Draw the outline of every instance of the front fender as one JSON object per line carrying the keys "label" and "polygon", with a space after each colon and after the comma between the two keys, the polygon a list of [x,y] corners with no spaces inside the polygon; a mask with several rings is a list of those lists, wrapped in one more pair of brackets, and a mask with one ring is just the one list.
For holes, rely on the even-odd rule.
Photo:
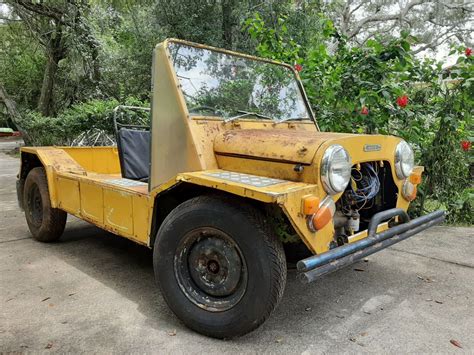
{"label": "front fender", "polygon": [[321,253],[328,250],[330,242],[333,240],[334,228],[332,222],[317,232],[311,232],[308,228],[306,222],[306,216],[301,212],[303,196],[312,194],[318,196],[321,191],[317,185],[270,178],[248,174],[227,171],[218,169],[213,170],[194,172],[182,173],[177,176],[176,181],[186,182],[222,191],[239,196],[248,198],[262,202],[276,204],[280,206],[288,218],[294,228],[302,240],[313,253]]}

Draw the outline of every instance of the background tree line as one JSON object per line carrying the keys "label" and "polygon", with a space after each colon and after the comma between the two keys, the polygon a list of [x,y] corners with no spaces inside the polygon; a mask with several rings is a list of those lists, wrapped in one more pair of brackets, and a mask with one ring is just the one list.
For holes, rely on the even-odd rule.
{"label": "background tree line", "polygon": [[[143,0],[139,1],[63,0],[3,0],[0,4],[0,126],[11,126],[22,130],[28,144],[68,144],[81,133],[93,127],[110,130],[112,108],[119,103],[148,106],[150,94],[152,50],[155,45],[169,36],[285,61],[297,66],[321,128],[326,130],[397,134],[413,143],[420,163],[426,166],[427,172],[414,213],[435,208],[440,204],[451,210],[451,221],[472,222],[473,192],[469,168],[472,164],[473,62],[470,50],[473,44],[474,2],[439,0],[259,0]],[[435,53],[443,48],[460,57],[454,66],[446,68],[435,60]]]}

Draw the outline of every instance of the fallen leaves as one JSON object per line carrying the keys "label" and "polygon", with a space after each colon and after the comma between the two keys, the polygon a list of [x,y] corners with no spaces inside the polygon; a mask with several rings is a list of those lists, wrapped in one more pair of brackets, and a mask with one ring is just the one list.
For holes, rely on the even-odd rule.
{"label": "fallen leaves", "polygon": [[455,340],[456,339],[452,339],[451,338],[450,343],[453,345],[459,348],[463,348],[459,341]]}
{"label": "fallen leaves", "polygon": [[[358,339],[354,336],[350,337],[349,336],[349,340],[352,342],[353,342],[362,347],[365,347],[366,345],[366,344],[360,341],[358,341]],[[360,334],[360,336],[364,336],[363,337],[368,335],[368,333],[366,332],[364,332]]]}
{"label": "fallen leaves", "polygon": [[428,302],[433,302],[433,301],[438,304],[443,304],[444,302],[440,300],[435,300],[431,298],[427,298],[429,299],[424,300]]}
{"label": "fallen leaves", "polygon": [[417,275],[417,278],[425,282],[430,283],[434,282],[435,280],[432,279],[428,277],[424,277],[420,275]]}

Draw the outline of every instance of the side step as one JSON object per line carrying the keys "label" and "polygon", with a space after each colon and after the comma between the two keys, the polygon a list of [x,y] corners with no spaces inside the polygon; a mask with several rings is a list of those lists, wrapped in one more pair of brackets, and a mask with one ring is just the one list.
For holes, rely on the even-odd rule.
{"label": "side step", "polygon": [[[357,261],[363,258],[408,238],[426,229],[443,222],[445,218],[445,211],[441,210],[436,211],[424,216],[419,217],[410,221],[406,212],[401,209],[394,208],[389,210],[383,211],[376,214],[371,218],[368,229],[368,236],[362,240],[333,249],[323,254],[317,255],[298,261],[297,268],[301,273],[297,276],[303,283],[310,283],[327,274],[336,271]],[[377,227],[380,223],[398,215],[400,224],[382,232],[376,233]]]}

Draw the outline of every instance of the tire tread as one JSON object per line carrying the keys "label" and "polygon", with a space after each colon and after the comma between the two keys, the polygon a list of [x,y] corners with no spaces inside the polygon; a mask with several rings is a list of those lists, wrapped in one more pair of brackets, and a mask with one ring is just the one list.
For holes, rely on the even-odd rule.
{"label": "tire tread", "polygon": [[[25,182],[25,187],[29,185],[28,183],[29,179],[37,180],[35,182],[40,190],[44,189],[45,193],[48,198],[46,201],[42,200],[43,206],[43,210],[47,210],[46,219],[43,214],[43,223],[40,228],[36,228],[28,223],[31,233],[36,240],[43,242],[52,242],[57,240],[60,238],[64,231],[67,218],[67,213],[59,209],[51,207],[51,203],[49,199],[49,189],[46,174],[44,168],[40,167],[36,167],[31,170],[28,175]],[[26,190],[23,195],[25,199],[24,203],[25,209],[25,214],[27,213],[26,209],[28,205],[26,200],[27,195]]]}
{"label": "tire tread", "polygon": [[[222,207],[228,207],[236,209],[241,213],[253,224],[256,229],[258,234],[262,236],[271,259],[271,285],[273,285],[269,303],[262,305],[266,308],[257,321],[240,333],[234,333],[232,336],[224,338],[232,338],[241,336],[256,329],[268,319],[281,300],[285,289],[287,275],[286,264],[286,258],[283,247],[280,241],[273,233],[269,223],[266,223],[266,219],[265,214],[259,209],[246,201],[240,200],[244,203],[236,203],[236,198],[224,195],[200,195],[184,202],[177,208],[170,213],[169,218],[173,218],[175,213],[180,213],[179,210],[187,207],[192,208],[198,208],[204,204],[222,205]],[[216,337],[215,334],[208,333],[205,335]]]}

